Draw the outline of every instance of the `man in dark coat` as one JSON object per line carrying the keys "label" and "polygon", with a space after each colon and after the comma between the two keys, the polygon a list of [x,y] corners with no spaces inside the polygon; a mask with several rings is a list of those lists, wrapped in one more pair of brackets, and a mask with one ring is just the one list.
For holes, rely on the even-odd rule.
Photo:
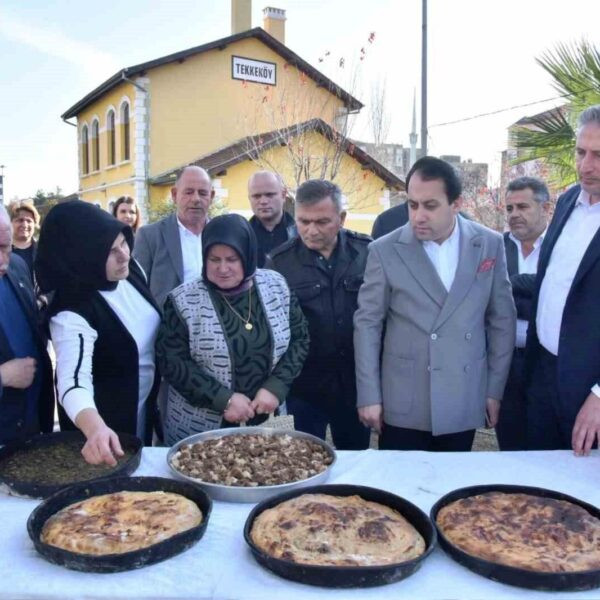
{"label": "man in dark coat", "polygon": [[346,214],[342,207],[341,189],[336,185],[326,180],[312,180],[301,184],[296,193],[296,221],[299,237],[290,240],[272,252],[265,266],[278,271],[285,276],[291,290],[296,294],[309,325],[310,341],[309,353],[301,373],[293,384],[287,401],[288,411],[294,415],[296,429],[325,438],[326,428],[330,424],[334,444],[339,449],[357,450],[368,448],[371,432],[359,422],[356,410],[356,389],[353,340],[353,316],[356,309],[358,292],[363,280],[369,237],[342,228]]}
{"label": "man in dark coat", "polygon": [[578,123],[575,156],[579,182],[560,197],[541,249],[533,303],[532,317],[528,330],[526,353],[526,369],[531,378],[528,393],[527,419],[528,448],[542,450],[573,448],[577,455],[587,455],[600,436],[600,320],[598,312],[598,301],[600,297],[600,104],[582,111]]}
{"label": "man in dark coat", "polygon": [[258,251],[257,264],[258,268],[263,268],[268,254],[274,249],[297,235],[297,230],[293,217],[284,210],[284,206],[286,198],[286,189],[281,179],[277,174],[266,171],[258,171],[251,176],[248,182],[248,195],[253,214],[249,222],[257,238]]}
{"label": "man in dark coat", "polygon": [[38,329],[37,310],[30,272],[24,260],[15,255],[11,256],[12,242],[12,226],[5,208],[0,205],[0,444],[24,438],[35,433],[53,431],[54,395],[51,364],[46,349],[46,340]]}
{"label": "man in dark coat", "polygon": [[516,278],[522,278],[527,274],[532,278],[536,272],[539,255],[547,224],[547,210],[549,206],[549,190],[542,180],[532,177],[520,177],[510,182],[507,187],[505,204],[508,224],[510,231],[504,234],[504,243],[506,254],[508,273],[513,284],[513,296],[517,310],[517,319],[516,342],[511,364],[511,368],[505,389],[496,430],[500,450],[526,450],[526,398],[524,382],[524,361],[527,326],[531,315],[532,294],[516,283]]}

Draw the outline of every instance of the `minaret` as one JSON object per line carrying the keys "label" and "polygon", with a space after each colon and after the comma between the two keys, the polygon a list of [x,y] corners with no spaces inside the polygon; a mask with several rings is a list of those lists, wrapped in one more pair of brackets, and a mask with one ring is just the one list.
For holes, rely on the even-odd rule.
{"label": "minaret", "polygon": [[415,89],[413,100],[413,106],[412,129],[409,137],[410,141],[410,148],[409,163],[407,170],[408,171],[416,161],[417,143],[418,136],[416,130],[416,91]]}

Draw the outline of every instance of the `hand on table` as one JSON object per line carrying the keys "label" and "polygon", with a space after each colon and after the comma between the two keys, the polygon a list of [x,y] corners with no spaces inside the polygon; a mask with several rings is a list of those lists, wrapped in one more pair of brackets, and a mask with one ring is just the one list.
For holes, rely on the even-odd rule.
{"label": "hand on table", "polygon": [[18,389],[26,389],[32,384],[36,370],[36,360],[30,357],[13,359],[5,362],[0,365],[0,378],[4,387],[10,387]]}
{"label": "hand on table", "polygon": [[264,388],[260,388],[251,403],[256,415],[273,413],[279,406],[279,400],[274,394]]}
{"label": "hand on table", "polygon": [[255,411],[249,398],[243,394],[239,393],[233,393],[223,414],[224,418],[231,423],[238,423],[249,420],[255,416]]}
{"label": "hand on table", "polygon": [[90,408],[86,408],[79,412],[75,420],[76,424],[86,436],[87,440],[82,450],[82,454],[85,460],[91,464],[98,464],[105,463],[111,466],[115,466],[117,462],[116,458],[124,455],[119,439],[116,433],[108,427],[98,413],[96,409]]}
{"label": "hand on table", "polygon": [[586,456],[590,454],[590,451],[596,439],[600,440],[600,398],[593,393],[590,393],[578,413],[574,425],[572,435],[572,447],[576,455],[581,456]]}
{"label": "hand on table", "polygon": [[377,404],[373,405],[358,407],[358,414],[360,422],[364,424],[364,425],[380,434],[382,430],[383,420],[383,412],[381,404]]}
{"label": "hand on table", "polygon": [[492,428],[496,426],[499,418],[500,407],[501,405],[500,401],[493,398],[486,398],[486,428]]}

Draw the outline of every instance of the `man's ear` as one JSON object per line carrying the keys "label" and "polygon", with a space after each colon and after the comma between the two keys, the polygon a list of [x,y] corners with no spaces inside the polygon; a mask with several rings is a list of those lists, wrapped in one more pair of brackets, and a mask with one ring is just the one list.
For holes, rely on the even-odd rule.
{"label": "man's ear", "polygon": [[343,226],[344,225],[347,214],[348,213],[344,210],[340,212],[340,216],[341,226]]}
{"label": "man's ear", "polygon": [[213,201],[215,196],[215,191],[213,187],[211,190],[211,202]]}
{"label": "man's ear", "polygon": [[170,191],[171,195],[171,199],[173,203],[174,205],[175,203],[177,191],[176,187],[172,187]]}
{"label": "man's ear", "polygon": [[455,214],[459,212],[461,210],[463,203],[464,200],[461,194],[453,203],[452,202]]}

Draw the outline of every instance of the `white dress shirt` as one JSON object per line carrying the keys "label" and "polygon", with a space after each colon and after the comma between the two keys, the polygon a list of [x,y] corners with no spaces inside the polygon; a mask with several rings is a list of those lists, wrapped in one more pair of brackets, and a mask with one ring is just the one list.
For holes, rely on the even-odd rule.
{"label": "white dress shirt", "polygon": [[440,244],[434,241],[423,241],[423,247],[434,267],[447,291],[449,291],[454,280],[458,264],[460,251],[460,229],[456,217],[453,230],[451,234],[445,241]]}
{"label": "white dress shirt", "polygon": [[[86,408],[95,408],[92,374],[92,359],[94,347],[98,334],[80,314],[70,311],[62,311],[50,319],[50,330],[57,361],[56,375],[57,379],[58,397],[70,419],[74,422],[79,412]],[[155,371],[154,343],[160,320],[159,314],[127,280],[119,281],[116,290],[99,292],[112,309],[136,342],[139,358],[139,387],[137,433],[143,439],[145,431],[146,400],[152,388]]]}
{"label": "white dress shirt", "polygon": [[177,218],[183,261],[183,279],[184,283],[201,277],[203,260],[202,259],[202,241],[201,234],[195,234],[188,229]]}
{"label": "white dress shirt", "polygon": [[[592,239],[600,227],[600,203],[590,204],[590,195],[582,189],[577,199],[573,210],[562,230],[552,252],[540,289],[536,319],[536,328],[540,344],[555,356],[559,354],[559,339],[563,312],[571,286],[582,259]],[[600,386],[596,385],[591,390],[600,397]]]}
{"label": "white dress shirt", "polygon": [[[512,233],[509,233],[509,238],[516,244],[518,251],[518,274],[536,274],[541,246],[546,233],[546,229],[533,244],[533,249],[527,257],[524,256],[521,241],[514,237]],[[526,338],[528,321],[524,319],[517,319],[516,334],[516,347],[520,348],[524,348],[526,344]]]}

